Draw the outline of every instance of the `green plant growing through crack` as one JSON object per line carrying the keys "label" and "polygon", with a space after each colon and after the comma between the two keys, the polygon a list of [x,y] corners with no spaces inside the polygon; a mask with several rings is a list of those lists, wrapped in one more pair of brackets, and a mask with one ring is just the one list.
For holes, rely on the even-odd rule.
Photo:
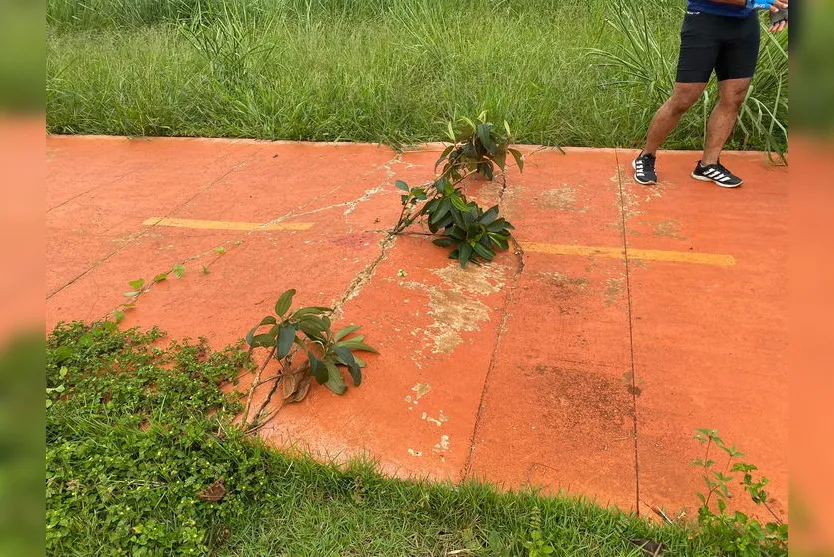
{"label": "green plant growing through crack", "polygon": [[[174,265],[168,270],[158,274],[149,282],[142,278],[129,281],[130,291],[124,293],[125,297],[129,298],[129,301],[121,304],[113,311],[112,316],[114,321],[118,324],[125,318],[125,311],[135,308],[139,298],[150,290],[158,283],[168,280],[172,275],[177,279],[181,278],[185,275],[186,269],[184,263],[200,258],[208,253],[215,253],[217,257],[206,265],[202,265],[202,274],[206,275],[210,274],[209,266],[215,262],[226,253],[227,249],[223,246],[217,246],[211,250]],[[235,245],[241,245],[239,240],[232,243]]]}
{"label": "green plant growing through crack", "polygon": [[[343,328],[334,333],[329,315],[333,310],[327,307],[302,307],[290,312],[296,290],[292,289],[283,293],[275,304],[274,315],[266,315],[245,337],[251,353],[255,348],[269,348],[269,353],[256,371],[243,413],[243,425],[250,431],[262,427],[280,410],[281,406],[265,416],[264,412],[280,386],[282,386],[282,402],[299,402],[306,396],[313,379],[339,396],[348,390],[340,368],[346,368],[354,385],[359,386],[362,380],[362,370],[367,364],[354,352],[367,352],[378,353],[375,349],[364,343],[364,335],[349,336],[359,330],[360,325],[351,325]],[[254,413],[250,413],[256,389],[266,383],[272,383],[270,390]],[[265,368],[273,358],[279,362],[279,370],[274,376],[262,381],[261,377]],[[297,358],[300,353],[307,357]],[[266,332],[258,332],[267,327]]]}
{"label": "green plant growing through crack", "polygon": [[402,209],[397,223],[391,231],[393,235],[400,234],[416,222],[426,219],[430,233],[440,236],[432,242],[441,247],[451,248],[449,258],[458,260],[463,268],[470,262],[492,261],[497,251],[508,249],[514,227],[500,215],[498,205],[485,210],[476,203],[467,199],[459,185],[468,177],[478,174],[492,181],[498,168],[502,172],[506,169],[508,155],[514,159],[519,170],[523,171],[524,157],[518,150],[511,148],[512,136],[509,125],[504,121],[503,129],[497,129],[493,123],[486,121],[486,113],[482,113],[475,122],[467,118],[462,119],[456,127],[449,121],[447,132],[452,144],[446,147],[435,165],[435,169],[443,164],[442,170],[434,182],[413,188],[401,180],[396,180],[396,187],[404,192],[401,197]]}
{"label": "green plant growing through crack", "polygon": [[[699,535],[707,537],[709,541],[721,547],[727,555],[746,557],[769,555],[788,555],[788,525],[781,520],[768,504],[765,488],[769,481],[765,476],[753,477],[758,467],[740,460],[744,455],[734,446],[727,446],[714,429],[698,429],[694,439],[700,442],[705,448],[704,456],[693,460],[691,464],[702,469],[702,476],[707,491],[696,493],[701,503],[698,512],[698,521],[701,528]],[[741,477],[738,483],[749,495],[753,503],[766,509],[773,519],[764,525],[740,511],[728,512],[728,502],[733,496],[730,486],[740,472]],[[711,456],[715,449],[727,456],[722,470],[716,470],[717,462]],[[714,500],[717,513],[711,505]]]}
{"label": "green plant growing through crack", "polygon": [[143,278],[136,279],[128,283],[132,290],[124,293],[125,297],[129,298],[130,301],[120,304],[117,309],[113,311],[113,317],[116,323],[121,322],[125,316],[125,311],[134,308],[140,297],[151,289],[153,285],[166,280],[173,274],[178,279],[185,275],[186,270],[185,266],[181,264],[175,264],[170,270],[156,275],[150,282],[146,282]]}

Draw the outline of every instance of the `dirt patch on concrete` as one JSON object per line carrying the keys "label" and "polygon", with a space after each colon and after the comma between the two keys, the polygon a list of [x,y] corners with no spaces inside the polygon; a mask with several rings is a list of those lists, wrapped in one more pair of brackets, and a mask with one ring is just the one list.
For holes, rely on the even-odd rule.
{"label": "dirt patch on concrete", "polygon": [[577,207],[576,198],[576,189],[566,186],[543,191],[537,198],[537,204],[544,208],[564,211],[584,213],[588,211],[588,206]]}
{"label": "dirt patch on concrete", "polygon": [[678,240],[686,240],[686,237],[680,234],[680,228],[678,222],[674,220],[665,220],[667,221],[651,222],[644,223],[651,227],[654,235],[661,237],[666,237]]}
{"label": "dirt patch on concrete", "polygon": [[616,278],[609,278],[606,282],[606,286],[604,294],[605,298],[605,305],[609,307],[615,304],[620,297],[625,287],[625,277],[620,277]]}
{"label": "dirt patch on concrete", "polygon": [[569,277],[568,275],[558,272],[539,272],[537,275],[541,282],[548,287],[549,297],[559,309],[560,314],[564,315],[579,314],[578,308],[582,306],[575,301],[577,297],[586,295],[589,283],[589,279],[585,277]]}
{"label": "dirt patch on concrete", "polygon": [[[525,378],[534,384],[534,391],[538,399],[536,407],[543,409],[546,426],[556,431],[569,429],[575,432],[584,432],[590,437],[597,437],[600,431],[622,434],[630,430],[633,417],[633,399],[628,390],[629,385],[620,378],[611,377],[585,369],[577,369],[539,364],[525,373]],[[573,432],[571,438],[578,437]]]}

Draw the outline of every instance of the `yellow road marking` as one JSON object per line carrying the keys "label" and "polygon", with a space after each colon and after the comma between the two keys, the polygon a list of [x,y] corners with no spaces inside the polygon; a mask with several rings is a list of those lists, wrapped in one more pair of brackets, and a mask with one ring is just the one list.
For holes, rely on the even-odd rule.
{"label": "yellow road marking", "polygon": [[[315,223],[305,222],[269,224],[261,223],[204,220],[163,217],[150,217],[142,223],[147,226],[162,226],[209,230],[249,231],[256,230],[270,231],[277,230],[307,230],[313,227]],[[721,266],[731,266],[736,264],[735,258],[730,255],[660,250],[628,249],[629,259],[652,261],[677,262]],[[527,252],[557,255],[575,255],[623,259],[625,254],[623,248],[601,247],[577,245],[523,242],[521,246]]]}
{"label": "yellow road marking", "polygon": [[175,227],[208,230],[220,230],[243,231],[262,230],[266,231],[281,230],[307,230],[313,227],[314,223],[307,222],[285,223],[270,224],[260,223],[204,220],[163,217],[152,217],[145,220],[142,224],[148,226],[160,226]]}
{"label": "yellow road marking", "polygon": [[[730,266],[735,265],[736,261],[732,255],[675,251],[637,249],[629,248],[628,253],[629,259],[652,261],[677,262],[721,266]],[[600,247],[577,245],[565,245],[541,243],[531,243],[525,242],[520,245],[526,252],[530,252],[557,255],[579,255],[622,259],[625,255],[625,250],[621,248]]]}

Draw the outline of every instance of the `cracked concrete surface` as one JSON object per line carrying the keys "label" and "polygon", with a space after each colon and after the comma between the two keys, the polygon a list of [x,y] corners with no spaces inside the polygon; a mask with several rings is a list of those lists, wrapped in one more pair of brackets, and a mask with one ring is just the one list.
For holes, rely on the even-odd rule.
{"label": "cracked concrete surface", "polygon": [[[516,242],[491,265],[461,269],[423,235],[388,236],[400,210],[394,179],[420,184],[431,177],[438,147],[400,153],[373,145],[322,145],[248,141],[162,140],[50,137],[47,141],[47,327],[67,319],[99,319],[121,303],[129,280],[147,279],[184,261],[186,276],[156,284],[127,315],[124,326],[159,325],[174,337],[205,335],[215,347],[233,342],[269,311],[282,290],[296,287],[298,304],[335,306],[339,322],[360,324],[368,341],[382,353],[368,358],[365,382],[341,398],[319,388],[261,433],[272,442],[293,444],[319,455],[344,458],[367,452],[388,473],[457,480],[478,476],[513,488],[532,483],[552,492],[563,489],[628,509],[645,510],[647,504],[673,509],[691,504],[698,479],[686,465],[692,455],[691,432],[697,427],[717,427],[770,476],[776,505],[786,507],[787,465],[784,455],[786,367],[780,347],[786,328],[782,283],[786,239],[784,179],[758,155],[725,154],[748,178],[743,190],[729,195],[687,181],[690,154],[664,153],[665,182],[655,189],[637,188],[624,169],[633,153],[616,150],[536,150],[529,147],[524,175],[512,169],[496,183],[474,182],[466,186],[471,197],[507,208],[521,243],[581,245],[623,249],[624,257],[547,252],[524,253]],[[629,249],[731,253],[739,263],[731,267],[628,260]],[[143,226],[148,216],[265,223],[247,232]],[[310,223],[305,230],[265,230],[267,224]]]}

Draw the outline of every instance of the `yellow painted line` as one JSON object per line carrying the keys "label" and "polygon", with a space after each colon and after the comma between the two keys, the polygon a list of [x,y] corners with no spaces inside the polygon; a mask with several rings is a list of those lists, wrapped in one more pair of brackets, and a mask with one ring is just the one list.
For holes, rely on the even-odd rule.
{"label": "yellow painted line", "polygon": [[[266,231],[281,230],[307,230],[313,227],[315,223],[305,222],[269,224],[259,223],[187,219],[164,217],[150,217],[142,223],[147,226],[161,226],[208,230],[252,231],[257,229]],[[628,249],[629,259],[651,261],[678,262],[719,266],[731,266],[737,262],[732,255],[658,250]],[[524,242],[520,245],[527,252],[555,255],[573,255],[622,259],[625,255],[623,248],[600,247],[565,244],[557,244]]]}
{"label": "yellow painted line", "polygon": [[[720,266],[731,266],[736,264],[736,260],[732,255],[675,251],[635,249],[631,248],[627,251],[629,259],[649,261],[676,262]],[[577,245],[565,245],[541,243],[530,243],[526,242],[520,244],[525,252],[529,252],[556,255],[578,255],[622,259],[625,255],[625,250],[621,248],[600,247]]]}
{"label": "yellow painted line", "polygon": [[152,217],[144,220],[143,225],[150,226],[161,226],[208,230],[220,230],[243,231],[262,230],[266,231],[283,230],[307,230],[313,227],[315,223],[305,222],[268,224],[260,223],[205,220],[187,219],[164,217]]}

